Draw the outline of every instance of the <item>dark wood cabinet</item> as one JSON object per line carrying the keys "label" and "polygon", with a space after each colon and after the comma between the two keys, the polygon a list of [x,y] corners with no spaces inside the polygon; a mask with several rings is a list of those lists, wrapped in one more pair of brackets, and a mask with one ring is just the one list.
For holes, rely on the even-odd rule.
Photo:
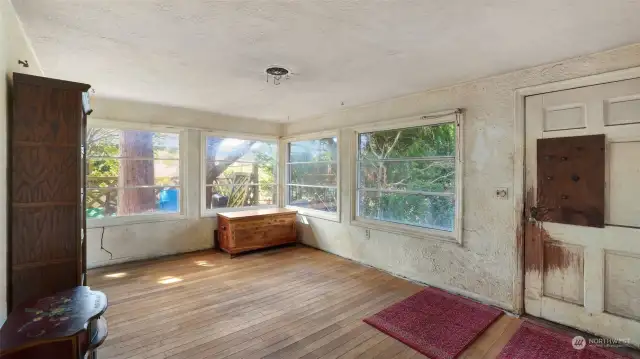
{"label": "dark wood cabinet", "polygon": [[96,349],[104,342],[108,334],[106,319],[101,315],[107,310],[107,298],[102,292],[92,291],[89,287],[81,286],[47,297],[25,302],[16,307],[5,323],[0,329],[0,359],[49,359],[53,358],[70,359],[97,359]]}
{"label": "dark wood cabinet", "polygon": [[86,127],[86,95],[90,85],[15,73],[11,93],[13,105],[8,124],[9,145],[8,180],[9,223],[8,270],[8,302],[10,311],[25,301],[46,296],[84,284],[84,274],[86,270],[86,246],[83,238],[86,231],[84,220],[84,146]]}

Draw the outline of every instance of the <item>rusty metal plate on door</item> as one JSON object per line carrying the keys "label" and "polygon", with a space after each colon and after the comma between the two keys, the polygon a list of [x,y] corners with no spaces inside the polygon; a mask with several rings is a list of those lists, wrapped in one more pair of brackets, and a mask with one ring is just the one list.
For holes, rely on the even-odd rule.
{"label": "rusty metal plate on door", "polygon": [[537,139],[537,187],[537,220],[575,225],[595,227],[604,227],[605,189],[605,135],[591,135],[585,136],[541,139]]}

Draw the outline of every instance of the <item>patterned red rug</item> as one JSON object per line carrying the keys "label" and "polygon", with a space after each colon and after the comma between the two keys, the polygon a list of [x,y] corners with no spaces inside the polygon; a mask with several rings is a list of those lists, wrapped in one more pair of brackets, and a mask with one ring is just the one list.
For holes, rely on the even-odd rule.
{"label": "patterned red rug", "polygon": [[[498,358],[501,359],[557,359],[561,358],[566,359],[616,359],[629,358],[587,343],[586,341],[577,340],[573,343],[574,337],[562,332],[556,331],[542,327],[527,321],[525,321],[503,349]],[[575,349],[574,344],[579,348],[583,345],[586,345],[583,349]]]}
{"label": "patterned red rug", "polygon": [[428,288],[363,320],[367,323],[386,334],[404,343],[419,352],[433,359],[444,359],[455,358],[501,315],[502,311],[435,288]]}

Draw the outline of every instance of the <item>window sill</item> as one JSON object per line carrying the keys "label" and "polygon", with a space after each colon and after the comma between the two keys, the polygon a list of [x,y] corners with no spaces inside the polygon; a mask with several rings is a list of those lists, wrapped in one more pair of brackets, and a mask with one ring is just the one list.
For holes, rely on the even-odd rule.
{"label": "window sill", "polygon": [[129,225],[136,224],[160,222],[182,220],[188,218],[184,215],[179,213],[167,214],[159,214],[137,215],[131,216],[111,217],[95,219],[87,219],[86,224],[88,229],[93,228],[107,227]]}
{"label": "window sill", "polygon": [[341,222],[339,213],[326,212],[322,211],[314,210],[293,206],[285,206],[286,209],[296,210],[298,215],[304,216],[321,219],[335,222],[339,223]]}
{"label": "window sill", "polygon": [[420,239],[436,240],[461,245],[461,238],[457,238],[455,232],[449,232],[426,228],[380,221],[358,218],[351,220],[350,224],[354,226],[361,227],[373,230],[397,234]]}
{"label": "window sill", "polygon": [[217,213],[228,212],[248,211],[262,209],[277,208],[277,205],[262,205],[260,206],[239,207],[225,208],[211,209],[202,211],[201,217],[205,218],[208,217],[217,217]]}

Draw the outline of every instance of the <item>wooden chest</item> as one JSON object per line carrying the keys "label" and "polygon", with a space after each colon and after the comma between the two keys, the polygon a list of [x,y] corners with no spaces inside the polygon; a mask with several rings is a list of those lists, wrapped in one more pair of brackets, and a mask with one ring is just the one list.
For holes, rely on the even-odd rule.
{"label": "wooden chest", "polygon": [[296,233],[296,211],[287,209],[276,208],[272,209],[245,211],[222,213],[218,213],[218,241],[221,249],[232,255],[243,252],[296,242],[297,238]]}

